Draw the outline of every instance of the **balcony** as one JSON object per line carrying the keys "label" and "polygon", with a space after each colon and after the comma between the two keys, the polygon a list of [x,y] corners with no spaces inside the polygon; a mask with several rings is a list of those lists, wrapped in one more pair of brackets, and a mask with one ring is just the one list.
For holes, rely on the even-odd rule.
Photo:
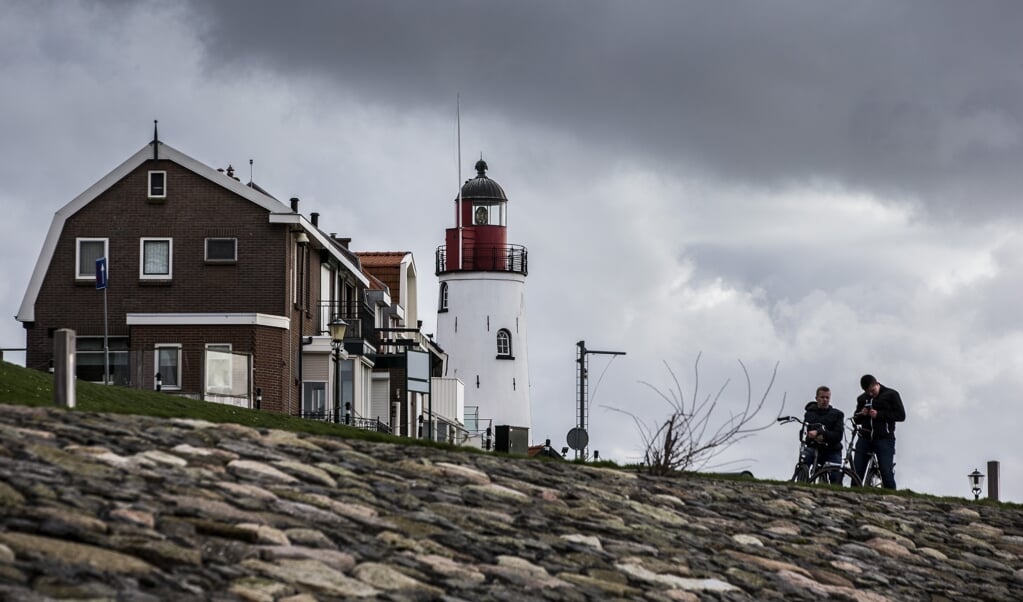
{"label": "balcony", "polygon": [[346,340],[364,338],[361,318],[359,316],[359,308],[360,304],[356,301],[341,302],[320,301],[318,305],[316,330],[314,334],[319,335],[329,335],[328,325],[338,316],[348,324],[344,337]]}
{"label": "balcony", "polygon": [[447,252],[447,245],[442,245],[436,249],[436,275],[458,271],[480,271],[509,272],[528,275],[528,251],[523,245],[467,244],[463,250],[463,256],[462,267],[458,266],[457,248],[451,250],[450,264]]}

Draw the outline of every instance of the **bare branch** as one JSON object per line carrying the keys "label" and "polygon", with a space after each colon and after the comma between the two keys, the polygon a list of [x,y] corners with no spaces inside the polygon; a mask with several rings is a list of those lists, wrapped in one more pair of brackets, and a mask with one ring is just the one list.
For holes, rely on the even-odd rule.
{"label": "bare branch", "polygon": [[[648,426],[634,414],[614,408],[609,408],[632,417],[639,431],[645,448],[644,462],[650,472],[656,474],[706,468],[718,456],[733,445],[775,424],[775,419],[758,424],[757,418],[764,408],[776,380],[779,363],[775,363],[770,379],[759,399],[754,403],[752,379],[745,364],[739,359],[746,383],[746,397],[741,411],[731,412],[722,421],[713,420],[730,380],[726,381],[716,393],[699,401],[699,362],[703,353],[699,353],[694,362],[694,382],[691,399],[691,407],[687,407],[680,382],[672,368],[664,362],[674,388],[663,390],[646,381],[640,381],[671,407],[671,413],[656,429]],[[779,417],[783,411],[786,397],[783,393]],[[736,463],[731,461],[716,466]]]}

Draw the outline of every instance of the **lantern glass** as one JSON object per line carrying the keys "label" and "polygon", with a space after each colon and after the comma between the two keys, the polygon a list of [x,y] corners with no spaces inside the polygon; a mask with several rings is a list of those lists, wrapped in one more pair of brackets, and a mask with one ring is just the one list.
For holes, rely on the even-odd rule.
{"label": "lantern glass", "polygon": [[330,334],[332,341],[343,341],[347,328],[347,323],[338,317],[334,317],[336,318],[328,324]]}

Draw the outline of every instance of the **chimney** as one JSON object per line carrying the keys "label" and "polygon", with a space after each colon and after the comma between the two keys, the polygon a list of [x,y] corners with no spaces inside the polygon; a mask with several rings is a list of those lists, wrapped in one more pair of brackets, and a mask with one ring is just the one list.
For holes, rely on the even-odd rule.
{"label": "chimney", "polygon": [[352,239],[349,237],[345,237],[341,238],[337,238],[338,241],[345,249],[349,249],[349,245]]}
{"label": "chimney", "polygon": [[311,213],[310,214],[310,218],[311,222],[314,227],[318,227],[318,222],[320,214],[317,212],[313,212]]}
{"label": "chimney", "polygon": [[298,197],[291,197],[290,200],[291,207],[291,211],[294,213],[298,213],[298,209],[299,199]]}

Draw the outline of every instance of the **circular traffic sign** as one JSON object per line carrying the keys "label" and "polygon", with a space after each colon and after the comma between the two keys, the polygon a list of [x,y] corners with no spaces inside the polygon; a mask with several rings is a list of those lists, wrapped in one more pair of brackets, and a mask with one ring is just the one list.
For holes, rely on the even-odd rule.
{"label": "circular traffic sign", "polygon": [[567,440],[569,447],[575,450],[580,450],[585,449],[588,444],[588,434],[586,430],[580,427],[573,427],[567,434]]}

